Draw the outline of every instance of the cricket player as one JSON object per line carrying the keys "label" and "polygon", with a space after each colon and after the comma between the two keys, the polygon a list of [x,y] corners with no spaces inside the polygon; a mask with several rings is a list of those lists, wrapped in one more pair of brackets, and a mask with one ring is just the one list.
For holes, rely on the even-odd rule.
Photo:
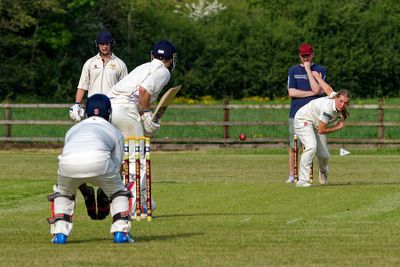
{"label": "cricket player", "polygon": [[50,226],[50,231],[53,236],[52,243],[59,244],[66,244],[68,236],[72,234],[73,224],[73,216],[76,204],[75,199],[78,187],[85,182],[89,182],[101,188],[110,199],[112,222],[110,231],[114,236],[114,243],[130,243],[134,242],[129,233],[131,226],[129,214],[131,207],[131,194],[124,186],[119,173],[123,157],[124,138],[121,132],[109,122],[111,118],[111,104],[107,95],[95,94],[88,98],[86,106],[86,119],[70,128],[65,137],[65,144],[59,157],[58,178],[58,184],[53,188],[54,192],[50,197],[52,217],[48,219]]}
{"label": "cricket player", "polygon": [[[69,113],[71,119],[75,121],[79,121],[83,118],[84,110],[80,105],[86,92],[88,97],[89,97],[95,94],[108,94],[111,88],[115,84],[127,75],[127,68],[125,63],[111,52],[112,45],[114,42],[112,35],[109,31],[101,31],[96,37],[95,42],[98,54],[86,61],[83,67],[76,93],[75,100],[75,104],[70,108]],[[97,190],[97,201],[95,197],[95,191],[93,187],[84,184],[79,188],[84,197],[88,215],[95,220],[101,220],[107,217],[109,213],[109,200],[102,190]]]}
{"label": "cricket player", "polygon": [[288,150],[289,158],[289,176],[286,182],[289,183],[294,183],[294,154],[293,150],[294,140],[294,130],[293,123],[296,112],[303,106],[313,100],[322,96],[324,92],[322,91],[320,85],[313,79],[308,78],[312,75],[312,71],[316,71],[322,74],[323,79],[326,80],[326,76],[327,70],[323,67],[317,64],[313,63],[314,54],[314,50],[311,44],[305,43],[299,46],[298,52],[300,63],[291,67],[288,72],[288,94],[291,100],[290,103],[290,109],[288,122],[289,130],[289,152]]}
{"label": "cricket player", "polygon": [[[125,137],[132,136],[154,136],[160,128],[159,122],[154,122],[151,107],[151,103],[156,100],[161,91],[170,80],[172,70],[174,69],[176,60],[176,50],[174,45],[165,39],[156,43],[153,48],[151,54],[151,61],[138,66],[123,79],[113,86],[109,95],[112,104],[113,112],[113,119],[112,123],[122,132]],[[146,187],[145,160],[143,150],[143,142],[141,148],[141,206],[143,206],[142,214],[146,214],[145,206],[146,198]],[[130,152],[130,170],[133,175],[135,172],[135,160],[133,144],[130,144],[129,150]],[[134,201],[136,198],[136,192],[133,187],[132,192],[134,196]],[[155,209],[155,203],[152,199],[152,209]]]}
{"label": "cricket player", "polygon": [[80,105],[86,92],[89,97],[94,94],[103,94],[108,95],[110,91],[111,87],[127,75],[128,71],[125,63],[113,53],[111,52],[111,48],[114,41],[110,32],[108,31],[101,31],[96,38],[95,43],[99,53],[86,61],[83,67],[76,93],[75,100],[75,104],[70,108],[69,113],[71,119],[75,121],[79,121],[82,119],[84,112]]}
{"label": "cricket player", "polygon": [[300,160],[299,180],[296,185],[298,187],[310,187],[309,178],[310,169],[314,155],[318,157],[319,171],[319,182],[322,184],[327,184],[329,171],[328,162],[330,156],[327,145],[326,135],[341,129],[345,126],[345,121],[348,116],[347,108],[349,104],[350,94],[348,90],[341,90],[336,93],[333,90],[323,79],[321,74],[317,72],[313,72],[314,76],[323,89],[329,96],[324,97],[313,100],[298,110],[294,119],[294,129],[298,137],[305,147]]}

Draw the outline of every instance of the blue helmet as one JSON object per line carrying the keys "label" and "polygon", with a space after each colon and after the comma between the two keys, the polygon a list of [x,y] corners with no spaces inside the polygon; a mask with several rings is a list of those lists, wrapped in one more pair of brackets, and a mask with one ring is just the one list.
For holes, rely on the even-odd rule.
{"label": "blue helmet", "polygon": [[109,121],[112,109],[111,107],[111,103],[109,99],[106,95],[102,94],[95,94],[93,95],[87,99],[86,108],[85,110],[87,117],[98,116],[103,118],[108,121]]}
{"label": "blue helmet", "polygon": [[106,30],[102,31],[97,35],[96,40],[96,44],[107,43],[113,43],[113,39],[111,33],[108,31],[104,31]]}
{"label": "blue helmet", "polygon": [[170,59],[174,57],[174,55],[176,52],[175,46],[170,42],[166,40],[164,40],[157,42],[154,46],[152,52],[152,54],[154,58],[163,59]]}

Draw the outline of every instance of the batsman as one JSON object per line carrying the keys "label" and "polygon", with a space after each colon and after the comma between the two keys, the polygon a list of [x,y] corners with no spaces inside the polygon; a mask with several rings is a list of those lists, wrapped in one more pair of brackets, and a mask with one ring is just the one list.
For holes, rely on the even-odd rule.
{"label": "batsman", "polygon": [[[167,40],[163,40],[156,43],[151,52],[151,61],[143,64],[137,67],[124,78],[112,87],[109,96],[112,104],[113,114],[112,123],[122,132],[125,137],[134,136],[138,137],[141,136],[153,137],[160,129],[160,121],[154,119],[153,113],[151,109],[151,104],[157,97],[170,80],[172,72],[175,66],[177,56],[175,46]],[[144,148],[143,140],[141,144],[141,157],[140,161],[141,175],[140,179],[141,189],[141,207],[143,216],[147,213],[146,206],[146,180]],[[135,174],[136,170],[135,165],[134,145],[130,144],[129,150],[130,174]],[[129,187],[134,195],[133,199],[136,200],[136,189]],[[156,208],[154,200],[152,198],[152,211]],[[135,213],[133,208],[132,215],[134,217]],[[134,180],[132,178],[131,185]],[[132,206],[135,207],[136,203]]]}

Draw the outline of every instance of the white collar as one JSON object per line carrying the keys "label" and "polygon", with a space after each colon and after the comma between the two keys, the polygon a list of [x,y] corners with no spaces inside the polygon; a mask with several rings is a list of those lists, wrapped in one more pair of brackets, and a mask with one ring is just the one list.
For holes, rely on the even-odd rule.
{"label": "white collar", "polygon": [[335,112],[338,113],[338,109],[337,111],[335,103],[335,98],[332,98],[332,107]]}
{"label": "white collar", "polygon": [[[99,52],[96,56],[98,60],[99,59],[103,59],[102,58],[100,54]],[[111,59],[115,59],[115,55],[111,52],[110,60]]]}

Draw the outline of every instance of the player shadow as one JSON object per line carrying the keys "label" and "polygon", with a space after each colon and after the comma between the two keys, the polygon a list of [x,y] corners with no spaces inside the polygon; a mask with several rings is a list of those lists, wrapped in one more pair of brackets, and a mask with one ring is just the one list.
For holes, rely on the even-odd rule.
{"label": "player shadow", "polygon": [[329,184],[325,185],[318,184],[312,187],[325,187],[329,188],[330,187],[343,186],[347,186],[362,185],[360,186],[369,185],[367,186],[374,185],[399,185],[400,183],[400,181],[393,181],[387,182],[383,181],[381,182],[363,181],[354,181],[350,182],[336,182],[332,183],[330,182]]}
{"label": "player shadow", "polygon": [[144,236],[134,237],[135,241],[140,242],[160,241],[171,240],[183,238],[190,238],[196,236],[205,235],[205,233],[203,232],[199,232],[195,233],[183,233],[179,234],[163,235]]}
{"label": "player shadow", "polygon": [[[67,245],[68,244],[72,244],[89,243],[106,242],[112,242],[112,238],[110,235],[110,238],[89,238],[85,239],[73,240],[68,239]],[[73,238],[72,236],[71,238]]]}
{"label": "player shadow", "polygon": [[162,215],[158,215],[157,218],[165,218],[184,217],[196,217],[211,216],[215,217],[216,216],[249,216],[266,215],[270,215],[270,213],[266,213],[258,212],[260,213],[254,212],[250,212],[248,213],[204,213],[184,214],[172,214]]}
{"label": "player shadow", "polygon": [[155,182],[152,182],[152,184],[187,184],[187,182],[175,181],[159,181]]}
{"label": "player shadow", "polygon": [[[135,243],[140,242],[161,241],[177,239],[184,238],[190,238],[194,236],[204,235],[206,233],[202,232],[197,232],[199,233],[187,233],[177,234],[165,235],[143,236],[135,236],[134,232],[133,234],[132,232],[133,236]],[[91,243],[95,243],[102,242],[113,243],[111,236],[110,238],[95,238],[75,240],[68,240],[68,244],[72,244]]]}

